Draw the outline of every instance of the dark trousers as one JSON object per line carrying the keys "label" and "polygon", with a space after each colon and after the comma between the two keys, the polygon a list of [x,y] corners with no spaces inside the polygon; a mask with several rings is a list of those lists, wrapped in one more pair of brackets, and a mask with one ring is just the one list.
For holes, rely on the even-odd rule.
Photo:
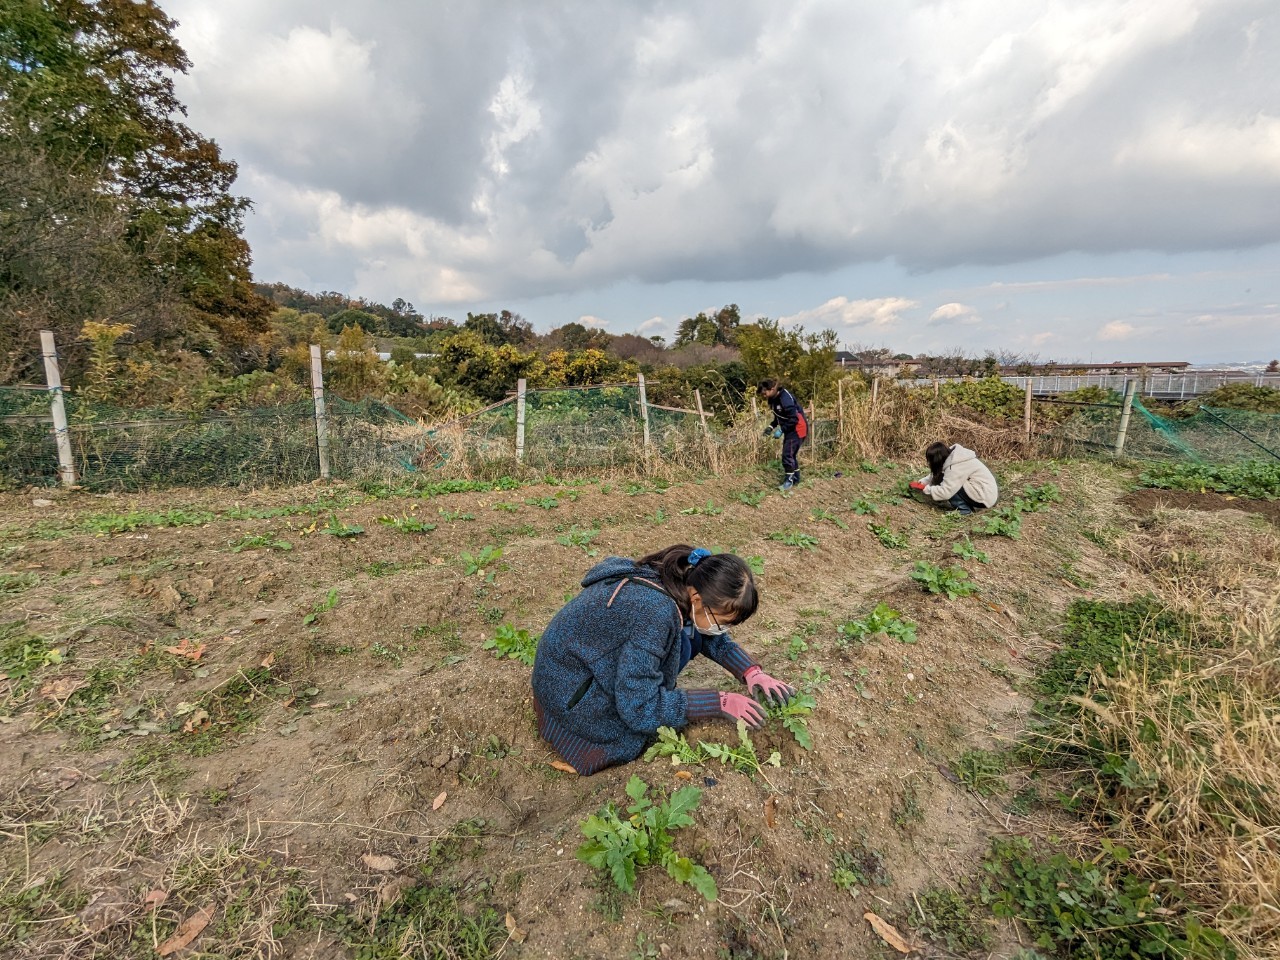
{"label": "dark trousers", "polygon": [[806,438],[800,437],[796,431],[789,431],[784,434],[782,448],[782,463],[784,471],[784,481],[789,481],[799,484],[800,478],[797,455]]}
{"label": "dark trousers", "polygon": [[971,514],[983,509],[986,509],[986,505],[972,498],[962,488],[948,500],[949,504],[957,510],[960,514],[965,515]]}

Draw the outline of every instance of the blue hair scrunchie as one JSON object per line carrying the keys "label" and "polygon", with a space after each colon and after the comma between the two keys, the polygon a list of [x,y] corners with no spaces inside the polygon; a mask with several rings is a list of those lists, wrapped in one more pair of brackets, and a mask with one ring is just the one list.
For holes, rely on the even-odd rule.
{"label": "blue hair scrunchie", "polygon": [[690,567],[696,566],[702,560],[712,555],[710,551],[703,548],[695,548],[690,554],[688,560]]}

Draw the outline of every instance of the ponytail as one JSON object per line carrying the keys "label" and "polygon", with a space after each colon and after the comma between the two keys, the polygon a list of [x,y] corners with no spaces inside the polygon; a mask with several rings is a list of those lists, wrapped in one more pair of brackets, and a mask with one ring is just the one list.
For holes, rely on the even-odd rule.
{"label": "ponytail", "polygon": [[744,622],[755,613],[758,605],[758,595],[751,570],[740,557],[730,553],[712,554],[700,549],[690,562],[695,550],[686,544],[677,544],[652,553],[640,559],[637,563],[654,569],[667,593],[671,596],[686,619],[692,616],[690,589],[697,591],[706,605],[713,610],[730,612],[733,625]]}

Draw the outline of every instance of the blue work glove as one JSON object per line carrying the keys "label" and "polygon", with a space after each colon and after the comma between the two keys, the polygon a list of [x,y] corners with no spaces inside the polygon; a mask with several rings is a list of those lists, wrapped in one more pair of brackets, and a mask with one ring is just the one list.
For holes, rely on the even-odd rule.
{"label": "blue work glove", "polygon": [[775,427],[772,433],[773,438],[778,439],[783,438],[783,431],[781,427]]}

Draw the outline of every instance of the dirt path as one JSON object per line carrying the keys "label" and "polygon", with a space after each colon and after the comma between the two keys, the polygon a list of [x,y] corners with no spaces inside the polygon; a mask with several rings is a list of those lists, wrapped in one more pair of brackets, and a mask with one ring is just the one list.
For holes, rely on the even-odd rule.
{"label": "dirt path", "polygon": [[[954,760],[970,748],[997,745],[1022,729],[1029,703],[1015,686],[1049,646],[1045,638],[1072,596],[1123,594],[1125,573],[1099,547],[1101,532],[1130,520],[1110,472],[1074,479],[1036,466],[1007,468],[1005,485],[1055,482],[1065,502],[1025,520],[1022,540],[973,536],[990,563],[966,562],[981,595],[952,601],[923,593],[909,577],[914,560],[950,565],[968,526],[889,492],[897,474],[851,471],[751,505],[738,496],[770,489],[754,474],[646,491],[601,483],[376,500],[310,487],[252,495],[209,492],[122,497],[60,496],[47,508],[15,495],[1,496],[0,580],[7,691],[0,724],[4,897],[16,899],[6,932],[24,956],[147,956],[185,920],[210,910],[196,947],[230,956],[354,957],[353,944],[412,942],[415,916],[443,930],[495,920],[505,956],[562,958],[671,955],[693,957],[884,956],[862,915],[870,909],[907,929],[914,892],[971,873],[992,832],[1024,829],[1016,813],[955,783]],[[539,632],[599,556],[636,556],[675,541],[733,550],[763,563],[761,612],[735,636],[774,673],[815,692],[809,751],[776,725],[752,738],[759,757],[779,752],[781,765],[750,776],[711,762],[687,772],[659,760],[579,778],[559,773],[534,727],[526,667],[482,648],[500,623]],[[689,783],[703,788],[695,826],[679,834],[677,847],[713,872],[722,896],[712,905],[655,869],[641,874],[636,898],[621,897],[576,858],[580,821],[607,802],[622,803],[632,774],[665,791]],[[917,623],[918,642],[847,642],[836,627],[884,602]],[[732,685],[712,664],[695,663],[682,685]],[[689,729],[688,740],[735,741],[733,729],[709,722]],[[904,549],[884,547],[868,522],[906,536]],[[798,532],[817,538],[810,550],[770,538]],[[423,523],[435,529],[407,533],[382,519]],[[502,557],[474,569],[485,547],[502,548]],[[429,899],[429,889],[450,890],[448,909]]]}

